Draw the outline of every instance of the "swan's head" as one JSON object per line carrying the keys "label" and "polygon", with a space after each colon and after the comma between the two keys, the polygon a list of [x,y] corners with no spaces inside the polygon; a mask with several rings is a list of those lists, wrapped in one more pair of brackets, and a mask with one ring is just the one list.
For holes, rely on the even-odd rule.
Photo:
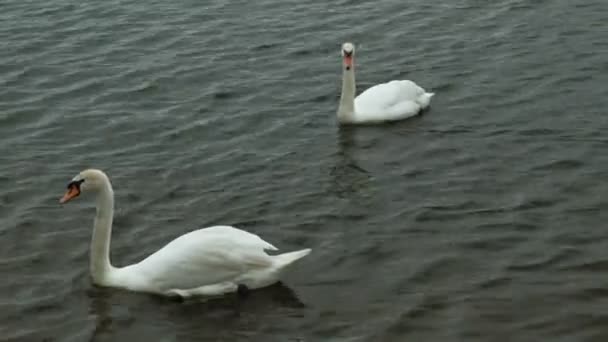
{"label": "swan's head", "polygon": [[349,42],[347,42],[342,45],[342,49],[341,51],[343,59],[343,63],[345,67],[346,70],[350,70],[352,67],[355,48],[353,44]]}
{"label": "swan's head", "polygon": [[64,196],[60,199],[60,203],[65,203],[79,196],[81,192],[92,191],[97,191],[107,184],[108,180],[107,176],[103,171],[95,169],[88,169],[83,171],[78,174],[68,183],[66,192],[65,192]]}

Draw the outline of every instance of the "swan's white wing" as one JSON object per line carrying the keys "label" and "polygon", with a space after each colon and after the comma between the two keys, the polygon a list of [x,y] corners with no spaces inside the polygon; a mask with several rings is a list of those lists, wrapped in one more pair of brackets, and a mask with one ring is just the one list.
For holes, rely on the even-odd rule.
{"label": "swan's white wing", "polygon": [[194,231],[181,236],[172,241],[164,247],[138,264],[131,266],[131,273],[138,274],[142,281],[156,289],[163,291],[174,289],[189,289],[233,280],[244,273],[257,269],[267,268],[272,265],[271,257],[263,251],[277,249],[256,235],[229,226],[217,226]]}
{"label": "swan's white wing", "polygon": [[376,85],[369,88],[355,98],[355,104],[356,112],[365,113],[375,113],[379,115],[387,111],[394,111],[396,106],[398,106],[404,102],[411,102],[416,103],[419,98],[426,92],[413,82],[408,80],[401,80],[399,81],[393,81]]}
{"label": "swan's white wing", "polygon": [[264,250],[271,250],[275,251],[279,249],[265,241],[257,235],[234,227],[228,226],[213,226],[211,227],[205,228],[189,233],[204,234],[204,236],[215,235],[219,235],[224,238],[240,242],[241,243],[254,245]]}

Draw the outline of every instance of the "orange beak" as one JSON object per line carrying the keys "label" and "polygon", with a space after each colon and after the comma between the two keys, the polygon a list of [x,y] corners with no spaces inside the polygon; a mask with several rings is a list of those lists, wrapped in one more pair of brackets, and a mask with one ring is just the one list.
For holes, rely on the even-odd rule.
{"label": "orange beak", "polygon": [[78,196],[79,196],[80,192],[80,190],[77,185],[74,184],[69,187],[63,196],[60,200],[60,203],[65,203]]}
{"label": "orange beak", "polygon": [[348,69],[352,68],[352,55],[347,55],[345,56],[344,57],[344,64],[347,68]]}

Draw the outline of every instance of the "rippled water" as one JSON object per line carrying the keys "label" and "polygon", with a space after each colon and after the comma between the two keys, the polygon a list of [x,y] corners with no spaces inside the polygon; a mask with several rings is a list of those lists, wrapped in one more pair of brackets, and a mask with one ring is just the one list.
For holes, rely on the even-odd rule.
{"label": "rippled water", "polygon": [[[608,337],[608,242],[607,155],[608,5],[603,0],[389,1],[142,1],[4,0],[0,5],[0,273],[0,341],[605,341]],[[314,251],[284,277],[284,284],[252,293],[246,297],[231,296],[211,301],[178,303],[160,298],[91,286],[88,276],[88,254],[93,212],[92,201],[84,199],[63,207],[57,204],[67,181],[85,167],[103,168],[112,179],[118,199],[111,258],[117,266],[138,261],[173,238],[197,227],[229,223],[259,234],[284,250],[312,247]],[[358,44],[357,75],[359,90],[390,79],[409,78],[436,94],[429,112],[412,120],[381,126],[338,128],[335,121],[340,82],[340,44],[348,39]]]}

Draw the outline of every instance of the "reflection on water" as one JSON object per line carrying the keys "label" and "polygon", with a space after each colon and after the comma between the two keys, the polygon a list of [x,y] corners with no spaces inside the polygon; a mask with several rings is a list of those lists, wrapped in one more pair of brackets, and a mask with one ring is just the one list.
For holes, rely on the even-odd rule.
{"label": "reflection on water", "polygon": [[[269,287],[254,291],[214,298],[194,298],[183,302],[160,296],[142,294],[113,289],[94,287],[87,291],[93,325],[90,341],[106,341],[129,336],[136,338],[146,337],[154,339],[156,329],[162,331],[168,327],[190,339],[215,339],[219,330],[225,338],[237,338],[266,329],[268,324],[278,317],[291,316],[302,316],[306,307],[293,290],[282,283],[278,283]],[[143,325],[137,319],[141,314],[152,319]]]}
{"label": "reflection on water", "polygon": [[372,178],[366,170],[360,166],[356,159],[357,155],[357,144],[355,140],[356,130],[351,128],[347,128],[338,131],[338,148],[335,154],[334,159],[335,163],[328,172],[332,179],[330,191],[340,198],[346,199],[355,197],[369,191],[370,182]]}

